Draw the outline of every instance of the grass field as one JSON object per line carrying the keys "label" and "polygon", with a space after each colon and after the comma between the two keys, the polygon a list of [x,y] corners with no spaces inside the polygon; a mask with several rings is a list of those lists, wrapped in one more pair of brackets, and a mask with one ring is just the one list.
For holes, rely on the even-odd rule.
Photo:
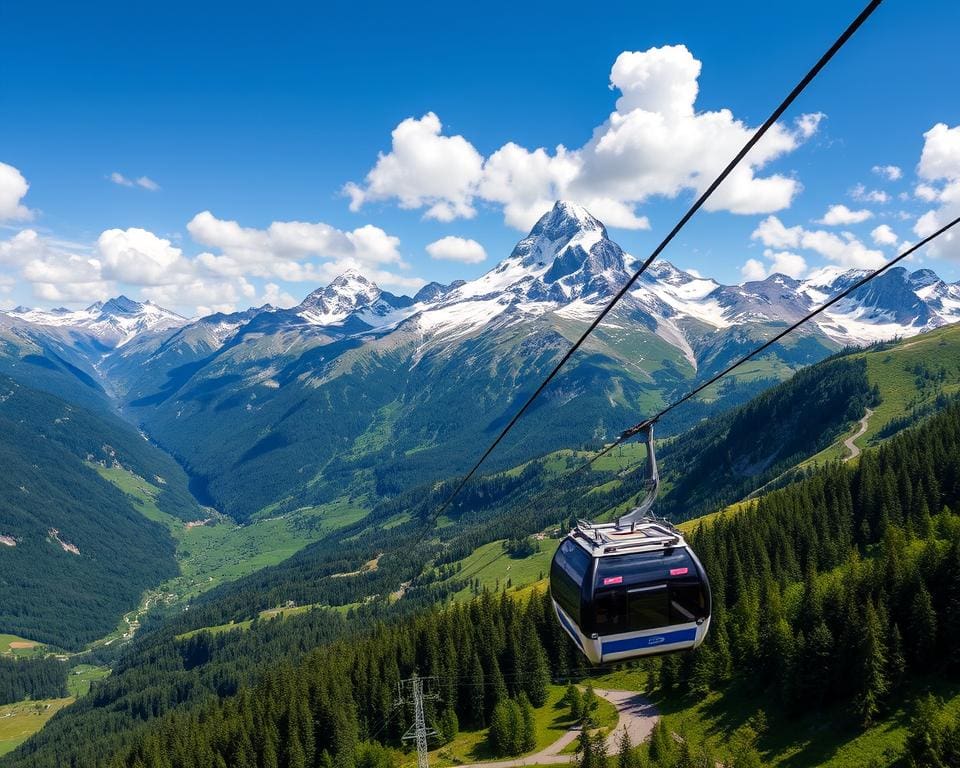
{"label": "grass field", "polygon": [[[481,586],[494,591],[507,588],[508,582],[514,591],[539,581],[548,574],[551,560],[559,542],[555,539],[545,539],[539,542],[540,551],[525,558],[512,558],[503,548],[503,540],[495,541],[477,548],[474,552],[459,562],[463,568],[451,578],[458,580],[468,580],[479,579]],[[454,599],[458,601],[470,600],[473,594],[469,586],[454,594]]]}
{"label": "grass field", "polygon": [[10,634],[0,633],[0,655],[4,655],[13,656],[19,658],[26,658],[45,655],[49,650],[47,646],[29,639]]}
{"label": "grass field", "polygon": [[242,526],[212,512],[208,524],[191,526],[159,509],[155,503],[160,489],[126,469],[93,465],[100,474],[130,496],[138,510],[148,518],[166,526],[176,542],[181,575],[158,588],[160,592],[171,593],[179,600],[191,598],[224,582],[234,580],[260,569],[279,563],[328,532],[359,521],[367,514],[367,510],[345,499],[339,499],[322,506],[302,508],[281,516],[262,517]]}
{"label": "grass field", "polygon": [[0,706],[0,755],[4,755],[14,749],[20,744],[43,727],[48,720],[61,709],[74,701],[73,697],[41,700],[4,705]]}
{"label": "grass field", "polygon": [[80,664],[70,670],[68,678],[68,689],[71,697],[79,698],[85,695],[89,692],[92,682],[103,679],[109,675],[111,671],[108,667],[99,666],[87,664]]}
{"label": "grass field", "polygon": [[[868,429],[855,443],[862,448],[876,441],[878,434],[892,421],[910,414],[912,410],[932,404],[940,393],[949,396],[960,393],[960,327],[950,326],[904,341],[890,349],[868,351],[855,355],[866,360],[868,380],[879,388],[881,399],[868,423]],[[832,445],[801,463],[800,467],[845,458],[848,453],[842,441],[856,433],[860,424],[855,424]],[[932,379],[921,375],[917,371],[925,371],[932,375]]]}

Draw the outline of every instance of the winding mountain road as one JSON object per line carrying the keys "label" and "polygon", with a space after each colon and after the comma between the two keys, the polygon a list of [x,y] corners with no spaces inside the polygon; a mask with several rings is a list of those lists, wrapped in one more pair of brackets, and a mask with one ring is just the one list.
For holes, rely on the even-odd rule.
{"label": "winding mountain road", "polygon": [[849,461],[859,456],[862,451],[860,447],[855,444],[855,441],[861,437],[865,433],[868,428],[868,422],[874,411],[866,407],[865,414],[859,423],[860,425],[858,431],[852,436],[844,440],[844,445],[850,453],[843,461]]}
{"label": "winding mountain road", "polygon": [[[616,707],[619,717],[616,727],[610,731],[607,741],[608,753],[615,754],[621,733],[625,727],[634,746],[646,739],[659,719],[659,715],[651,702],[642,695],[633,691],[604,690],[595,689],[596,694],[608,700]],[[575,760],[575,754],[561,754],[565,748],[579,736],[579,727],[572,727],[557,740],[543,750],[533,754],[502,761],[476,763],[459,766],[459,768],[522,768],[522,766],[571,763]]]}

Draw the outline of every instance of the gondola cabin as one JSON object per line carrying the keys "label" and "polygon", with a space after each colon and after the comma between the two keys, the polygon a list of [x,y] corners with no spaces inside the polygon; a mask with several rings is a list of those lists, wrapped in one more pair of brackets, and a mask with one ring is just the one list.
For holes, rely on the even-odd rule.
{"label": "gondola cabin", "polygon": [[589,660],[598,664],[694,648],[703,642],[709,628],[711,612],[711,594],[704,569],[679,532],[666,522],[646,520],[626,527],[613,523],[602,525],[581,524],[563,539],[551,563],[550,586],[553,603],[559,622]]}

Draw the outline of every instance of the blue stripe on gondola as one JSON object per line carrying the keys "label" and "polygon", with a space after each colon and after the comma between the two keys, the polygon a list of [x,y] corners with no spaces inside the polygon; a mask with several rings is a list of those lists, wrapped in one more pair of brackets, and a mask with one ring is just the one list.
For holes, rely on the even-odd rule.
{"label": "blue stripe on gondola", "polygon": [[667,645],[684,642],[692,642],[696,640],[697,628],[691,628],[660,634],[635,637],[603,642],[602,651],[603,655],[635,650],[651,648],[661,645]]}
{"label": "blue stripe on gondola", "polygon": [[581,649],[583,649],[583,645],[578,633],[571,625],[562,611],[556,611],[562,624]]}

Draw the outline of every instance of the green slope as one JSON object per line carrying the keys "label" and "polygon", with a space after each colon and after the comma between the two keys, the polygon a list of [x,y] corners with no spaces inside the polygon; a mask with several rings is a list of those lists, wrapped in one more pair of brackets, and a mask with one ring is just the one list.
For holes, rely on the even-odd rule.
{"label": "green slope", "polygon": [[139,475],[151,477],[158,487],[156,507],[173,518],[192,519],[199,515],[199,508],[187,491],[185,475],[172,460],[147,443],[133,428],[109,414],[97,414],[34,390],[5,377],[0,377],[0,502],[0,533],[7,543],[0,545],[0,630],[73,650],[112,629],[123,613],[138,603],[141,592],[175,574],[174,544],[165,528],[143,516],[123,493],[100,477],[91,465],[122,465]]}

